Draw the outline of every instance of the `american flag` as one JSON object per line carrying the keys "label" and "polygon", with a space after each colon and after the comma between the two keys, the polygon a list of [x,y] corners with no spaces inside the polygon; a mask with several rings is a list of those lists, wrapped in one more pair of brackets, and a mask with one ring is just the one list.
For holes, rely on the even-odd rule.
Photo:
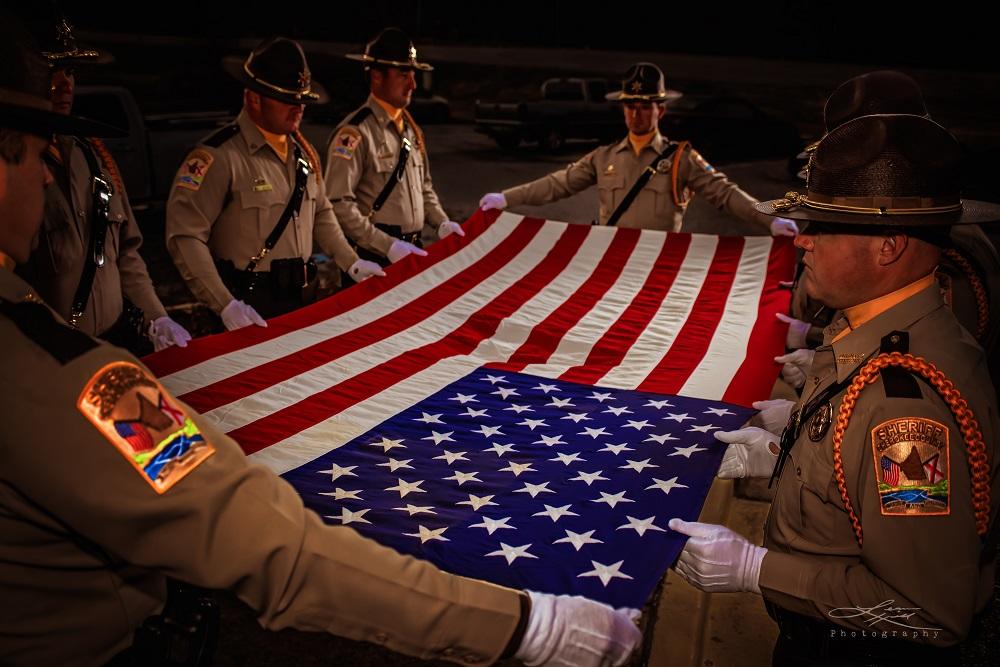
{"label": "american flag", "polygon": [[883,482],[891,486],[895,486],[898,485],[901,472],[899,465],[894,461],[885,456],[881,456],[881,463]]}
{"label": "american flag", "polygon": [[[170,348],[145,360],[167,388],[238,441],[252,459],[284,475],[328,522],[352,526],[396,548],[428,558],[451,571],[554,592],[578,591],[615,604],[638,606],[684,541],[662,530],[670,516],[695,518],[722,452],[710,431],[737,427],[750,412],[736,407],[768,396],[777,371],[772,357],[783,352],[784,328],[773,315],[787,308],[789,295],[777,283],[791,276],[795,257],[788,238],[723,237],[577,225],[493,212],[478,213],[465,223],[466,238],[453,236],[433,245],[427,258],[409,258],[389,268],[386,278],[372,279],[312,306],[258,326],[195,341],[186,349]],[[613,543],[658,564],[652,569],[612,554]],[[565,565],[563,574],[532,574],[542,561]],[[550,518],[534,515],[566,506],[581,517]],[[578,544],[590,529],[603,542]],[[518,488],[548,482],[554,492]],[[674,453],[675,448],[695,447],[692,457]],[[603,494],[624,494],[621,501],[601,500]],[[497,505],[475,505],[490,494]],[[406,508],[432,506],[435,515]],[[638,497],[647,496],[652,505],[643,510]],[[575,453],[587,461],[559,461]],[[354,475],[335,471],[354,465]],[[583,495],[562,495],[571,487]],[[463,405],[458,396],[476,396]],[[662,546],[673,541],[673,555]]]}

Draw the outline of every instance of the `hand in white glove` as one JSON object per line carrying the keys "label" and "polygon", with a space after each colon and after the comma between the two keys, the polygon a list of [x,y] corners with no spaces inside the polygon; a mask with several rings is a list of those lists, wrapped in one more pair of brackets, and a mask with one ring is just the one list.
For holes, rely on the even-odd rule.
{"label": "hand in white glove", "polygon": [[798,389],[803,386],[815,356],[815,350],[802,348],[789,353],[775,357],[775,361],[782,364],[781,377],[794,388]]}
{"label": "hand in white glove", "polygon": [[776,436],[780,436],[790,417],[795,404],[794,402],[784,399],[771,399],[752,403],[752,407],[760,411],[758,416],[763,424],[763,428]]}
{"label": "hand in white glove", "polygon": [[669,528],[689,537],[675,568],[678,574],[695,587],[706,592],[751,592],[760,593],[759,582],[760,566],[768,549],[752,545],[747,539],[727,528],[719,525],[690,522],[675,518],[668,521]]}
{"label": "hand in white glove", "polygon": [[485,211],[493,209],[497,209],[504,210],[507,206],[507,202],[505,196],[501,193],[486,193],[481,199],[479,203],[481,210]]}
{"label": "hand in white glove", "polygon": [[347,271],[348,275],[356,282],[360,282],[372,276],[377,276],[384,277],[385,273],[380,265],[373,261],[359,259],[351,265]]}
{"label": "hand in white glove", "polygon": [[395,263],[411,254],[419,256],[427,256],[426,251],[408,242],[396,239],[392,243],[386,255],[390,262]]}
{"label": "hand in white glove", "polygon": [[227,330],[231,331],[253,325],[267,327],[266,323],[260,315],[253,308],[242,301],[233,299],[221,312],[220,315]]}
{"label": "hand in white glove", "polygon": [[786,347],[793,350],[807,347],[807,338],[811,325],[807,322],[801,321],[782,313],[776,313],[777,319],[789,325],[788,332],[786,336]]}
{"label": "hand in white glove", "polygon": [[781,217],[776,217],[771,221],[770,226],[771,236],[789,236],[796,237],[799,233],[799,229],[794,221],[790,219]]}
{"label": "hand in white glove", "polygon": [[523,639],[515,657],[529,666],[546,665],[573,667],[617,667],[624,665],[630,654],[641,639],[641,634],[628,612],[579,596],[557,595],[527,591],[531,601],[531,610]]}
{"label": "hand in white glove", "polygon": [[756,427],[748,427],[734,431],[717,431],[713,434],[717,440],[729,444],[723,457],[717,477],[725,479],[736,479],[750,477],[768,477],[772,474],[780,449],[778,445],[778,437],[766,430]]}
{"label": "hand in white glove", "polygon": [[148,335],[154,346],[154,351],[159,351],[173,345],[180,347],[186,347],[188,342],[192,339],[190,333],[179,324],[166,315],[153,320],[150,324]]}
{"label": "hand in white glove", "polygon": [[440,223],[437,231],[439,239],[443,239],[454,233],[461,237],[465,237],[465,232],[459,223],[449,220]]}

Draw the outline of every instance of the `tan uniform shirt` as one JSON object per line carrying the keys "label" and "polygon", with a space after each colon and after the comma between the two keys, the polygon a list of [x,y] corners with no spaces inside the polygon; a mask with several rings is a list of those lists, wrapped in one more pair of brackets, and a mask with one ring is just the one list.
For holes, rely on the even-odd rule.
{"label": "tan uniform shirt", "polygon": [[[290,198],[295,184],[295,159],[293,149],[282,161],[244,110],[237,118],[239,133],[217,147],[202,144],[191,152],[179,169],[167,204],[166,235],[167,247],[181,274],[196,297],[218,313],[234,298],[219,277],[213,258],[232,261],[240,271],[259,253],[266,239],[276,225]],[[267,271],[273,259],[308,258],[312,255],[314,240],[324,252],[331,256],[340,268],[346,270],[358,259],[346,240],[327,196],[316,164],[312,170],[298,215],[290,221],[275,247],[256,267],[256,271]],[[302,149],[302,158],[309,160],[309,152]]]}
{"label": "tan uniform shirt", "polygon": [[[250,465],[237,444],[156,385],[141,390],[154,397],[143,412],[137,392],[117,401],[111,419],[141,419],[153,435],[179,411],[186,414],[214,452],[159,494],[137,467],[77,408],[86,387],[111,364],[126,361],[151,379],[147,371],[123,350],[102,343],[63,364],[45,349],[52,341],[30,340],[6,314],[0,314],[0,345],[4,351],[0,374],[5,390],[0,431],[0,553],[0,663],[7,665],[99,665],[130,645],[134,629],[164,605],[166,575],[209,588],[229,588],[256,611],[262,626],[329,632],[425,658],[444,658],[469,664],[487,664],[499,657],[521,617],[518,591],[443,573],[430,563],[396,553],[343,526],[328,526],[301,502],[295,489],[263,467]],[[0,301],[23,301],[31,289],[7,269],[0,269]],[[186,469],[180,461],[170,475]],[[59,324],[47,328],[65,332]]]}
{"label": "tan uniform shirt", "polygon": [[[918,379],[922,399],[888,397],[881,377],[862,391],[843,437],[842,456],[848,494],[863,530],[863,548],[858,545],[835,479],[832,442],[843,391],[831,400],[833,424],[823,431],[815,421],[806,422],[782,473],[765,532],[764,544],[769,550],[762,563],[759,584],[765,599],[784,609],[859,630],[906,630],[885,621],[872,624],[857,608],[872,608],[885,603],[914,612],[908,619],[897,619],[910,626],[935,629],[917,636],[895,635],[899,637],[939,645],[955,644],[967,635],[973,615],[992,597],[994,562],[981,562],[984,547],[974,523],[966,445],[949,408],[931,387]],[[846,378],[867,356],[879,348],[882,337],[895,330],[908,331],[910,352],[935,364],[956,385],[976,416],[983,434],[990,468],[992,520],[1000,504],[996,436],[998,431],[997,410],[982,351],[944,305],[938,285],[932,284],[830,343],[848,325],[843,317],[826,329],[825,344],[817,350],[799,407],[833,384]],[[881,473],[884,454],[898,465],[898,480],[919,479],[922,473],[927,484],[947,479],[947,509],[928,502],[917,515],[892,514],[905,506],[880,497],[880,485],[892,471]],[[947,450],[934,459],[926,441],[941,443],[946,432]],[[882,449],[885,434],[904,434],[895,449]],[[935,437],[905,436],[916,428],[937,430]]]}
{"label": "tan uniform shirt", "polygon": [[[55,180],[45,191],[45,217],[38,236],[38,242],[24,273],[41,295],[67,321],[88,255],[94,213],[91,172],[83,150],[72,137],[58,137],[56,141],[63,165],[47,160]],[[104,252],[105,264],[97,269],[85,311],[78,324],[79,329],[91,335],[103,334],[116,322],[123,310],[123,294],[144,311],[146,321],[152,321],[167,314],[157,296],[139,251],[143,239],[124,189],[114,180],[99,154],[95,152],[103,177],[113,188]]]}
{"label": "tan uniform shirt", "polygon": [[[680,206],[675,202],[672,184],[672,158],[655,165],[656,173],[650,178],[617,223],[621,227],[680,231],[689,191],[705,198],[714,205],[745,221],[769,227],[770,221],[752,208],[756,201],[704,160],[692,147],[679,158],[676,193],[681,200]],[[502,191],[510,208],[525,205],[540,205],[570,196],[596,184],[599,196],[599,224],[605,224],[645,169],[666,147],[667,140],[658,131],[637,156],[628,137],[617,143],[597,148],[566,168],[531,182]]]}
{"label": "tan uniform shirt", "polygon": [[[371,95],[363,106],[372,111],[359,125],[341,125],[335,132],[328,148],[325,170],[326,189],[347,236],[363,247],[385,255],[394,239],[374,227],[373,223],[400,226],[403,233],[420,232],[425,223],[435,228],[448,219],[433,188],[428,159],[421,133],[408,121],[401,137],[392,118]],[[373,204],[392,174],[398,161],[402,137],[408,138],[413,146],[402,178],[380,210],[369,218]]]}

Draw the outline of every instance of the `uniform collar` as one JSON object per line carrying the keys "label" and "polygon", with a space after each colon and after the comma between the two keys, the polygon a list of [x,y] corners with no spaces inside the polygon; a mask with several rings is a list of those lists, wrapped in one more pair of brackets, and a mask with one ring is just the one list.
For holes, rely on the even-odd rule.
{"label": "uniform collar", "polygon": [[0,300],[15,303],[19,303],[25,301],[31,301],[42,303],[42,300],[30,285],[14,273],[12,268],[8,268],[6,262],[3,267],[0,267]]}
{"label": "uniform collar", "polygon": [[838,381],[843,381],[867,358],[881,346],[882,338],[893,331],[908,329],[916,322],[937,309],[945,307],[938,284],[934,282],[928,286],[888,307],[838,339],[837,336],[850,325],[846,317],[841,317],[824,330],[824,344],[833,348]]}
{"label": "uniform collar", "polygon": [[258,127],[250,118],[245,109],[238,114],[236,121],[239,126],[241,135],[244,139],[251,152],[255,153],[268,146],[267,140]]}
{"label": "uniform collar", "polygon": [[[370,94],[366,103],[367,106],[372,109],[373,113],[377,119],[380,126],[384,128],[392,124],[398,128],[403,118],[403,110],[395,108],[372,94]],[[391,114],[388,109],[392,109],[399,113],[398,119]]]}
{"label": "uniform collar", "polygon": [[[666,146],[667,140],[657,129],[652,139],[646,145],[643,149],[643,152],[650,148],[658,154],[662,152]],[[634,152],[628,133],[619,143],[614,146],[614,152],[619,152],[626,150]]]}

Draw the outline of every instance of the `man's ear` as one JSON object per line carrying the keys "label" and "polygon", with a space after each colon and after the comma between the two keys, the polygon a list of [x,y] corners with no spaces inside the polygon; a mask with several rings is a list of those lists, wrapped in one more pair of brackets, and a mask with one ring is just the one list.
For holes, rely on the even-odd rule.
{"label": "man's ear", "polygon": [[254,91],[245,88],[244,95],[244,102],[247,107],[259,112],[261,107],[261,98],[259,94]]}
{"label": "man's ear", "polygon": [[878,250],[877,262],[879,266],[887,266],[893,264],[901,258],[909,245],[909,237],[905,234],[897,232],[890,232],[883,235],[879,236],[880,242]]}

